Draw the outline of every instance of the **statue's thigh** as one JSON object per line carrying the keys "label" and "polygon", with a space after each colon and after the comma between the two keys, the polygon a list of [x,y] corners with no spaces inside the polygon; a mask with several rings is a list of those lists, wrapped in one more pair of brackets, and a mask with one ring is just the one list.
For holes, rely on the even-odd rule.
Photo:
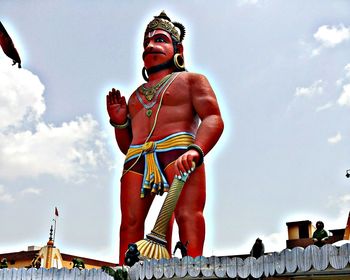
{"label": "statue's thigh", "polygon": [[[199,167],[192,173],[189,175],[188,179],[184,185],[177,204],[176,208],[176,212],[184,210],[194,211],[198,211],[202,212],[204,208],[206,196],[206,192],[205,171],[204,164]],[[171,184],[175,175],[175,168],[173,163],[172,165],[168,166],[165,171],[169,184]]]}

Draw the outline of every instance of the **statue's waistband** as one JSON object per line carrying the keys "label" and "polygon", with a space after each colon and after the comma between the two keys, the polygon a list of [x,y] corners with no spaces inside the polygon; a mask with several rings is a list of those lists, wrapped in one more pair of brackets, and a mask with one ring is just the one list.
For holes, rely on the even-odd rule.
{"label": "statue's waistband", "polygon": [[[194,135],[186,132],[179,132],[168,136],[163,139],[155,141],[150,141],[145,143],[141,145],[131,145],[128,151],[126,156],[125,163],[133,159],[143,156],[145,157],[145,161],[144,174],[143,180],[141,188],[141,197],[144,197],[145,193],[145,189],[151,189],[152,192],[157,193],[162,193],[168,191],[169,185],[159,165],[157,157],[157,153],[170,151],[177,149],[187,149],[188,146],[194,142]],[[132,167],[128,169],[129,171]]]}

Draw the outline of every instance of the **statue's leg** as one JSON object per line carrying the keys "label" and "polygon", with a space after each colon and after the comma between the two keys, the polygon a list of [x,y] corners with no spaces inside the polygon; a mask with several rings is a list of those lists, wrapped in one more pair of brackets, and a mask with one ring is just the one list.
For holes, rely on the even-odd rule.
{"label": "statue's leg", "polygon": [[[184,244],[189,241],[187,248],[188,252],[188,255],[194,257],[202,255],[205,236],[205,222],[203,214],[206,196],[205,172],[204,165],[202,165],[193,172],[189,177],[183,188],[175,210],[175,218],[179,228],[180,241]],[[166,168],[167,176],[175,177],[174,170],[173,165]]]}
{"label": "statue's leg", "polygon": [[120,201],[122,218],[121,222],[120,233],[119,264],[124,263],[125,253],[128,248],[128,244],[135,243],[140,240],[144,239],[144,223],[148,212],[154,198],[154,194],[147,194],[144,198],[140,198],[140,190],[143,176],[141,174],[130,171],[123,176],[121,180],[121,192]]}

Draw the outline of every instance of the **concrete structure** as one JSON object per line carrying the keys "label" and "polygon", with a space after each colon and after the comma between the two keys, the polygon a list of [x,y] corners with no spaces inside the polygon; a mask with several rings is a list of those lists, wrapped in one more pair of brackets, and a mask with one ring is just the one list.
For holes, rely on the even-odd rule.
{"label": "concrete structure", "polygon": [[[33,260],[40,256],[40,267],[48,268],[48,259],[44,257],[48,253],[48,249],[45,245],[41,250],[32,250],[0,254],[0,259],[5,258],[7,259],[9,268],[28,268],[32,267]],[[74,266],[72,261],[74,258],[78,258],[84,261],[86,269],[100,268],[103,266],[116,267],[118,264],[88,258],[67,254],[58,252],[60,250],[56,248],[52,248],[51,259],[51,263],[50,267],[57,268],[66,268],[70,269]]]}
{"label": "concrete structure", "polygon": [[76,268],[72,269],[65,269],[67,268],[57,269],[56,268],[46,269],[43,268],[37,269],[34,268],[28,269],[23,268],[19,269],[12,268],[14,269],[0,269],[0,279],[3,280],[50,280],[81,280],[88,279],[92,280],[96,279],[101,280],[111,280],[115,279],[104,272],[100,269],[90,269],[80,270]]}
{"label": "concrete structure", "polygon": [[6,257],[8,264],[8,268],[29,268],[33,267],[38,268],[47,268],[45,269],[56,268],[58,269],[63,268],[73,268],[73,259],[79,259],[83,261],[86,269],[100,268],[103,266],[116,267],[117,264],[115,263],[106,262],[67,254],[61,254],[59,249],[54,246],[54,241],[52,237],[53,233],[53,228],[51,226],[49,239],[45,247],[29,246],[27,251],[16,252],[8,253],[4,253],[0,254],[0,260]]}
{"label": "concrete structure", "polygon": [[135,264],[129,271],[131,279],[179,279],[183,278],[190,279],[205,279],[222,278],[245,279],[249,277],[253,280],[257,278],[286,280],[297,279],[350,279],[350,244],[345,244],[340,247],[336,247],[328,244],[320,248],[312,244],[306,248],[297,247],[292,249],[286,249],[281,252],[276,252],[265,255],[257,259],[250,257],[244,259],[237,257],[209,257],[211,258],[199,257],[195,258],[187,257],[180,259],[175,258],[168,260],[148,260]]}
{"label": "concrete structure", "polygon": [[[286,240],[286,247],[290,249],[297,247],[301,247],[305,248],[310,245],[314,244],[314,241],[312,237],[313,234],[316,229],[309,220],[305,220],[301,221],[288,222],[286,223],[288,231],[288,240]],[[345,228],[339,229],[334,229],[328,230],[330,234],[328,240],[325,242],[328,244],[332,244],[338,241],[343,240],[349,240],[350,234],[350,212],[348,218]]]}
{"label": "concrete structure", "polygon": [[96,268],[100,268],[103,266],[115,267],[117,265],[115,263],[105,262],[97,260],[65,254],[61,254],[59,249],[54,246],[54,242],[52,236],[52,226],[50,232],[50,236],[46,246],[41,248],[36,246],[29,246],[27,251],[0,254],[0,260],[6,257],[8,264],[8,268],[29,268],[33,267],[38,268],[44,268],[48,269],[53,268],[73,268],[73,259],[79,259],[84,262],[85,268],[89,269]]}
{"label": "concrete structure", "polygon": [[[168,260],[164,259],[158,260],[154,259],[141,261],[129,269],[130,280],[173,279],[214,279],[218,278],[227,279],[257,279],[261,278],[268,279],[290,280],[294,279],[337,280],[350,280],[350,241],[346,242],[349,238],[350,232],[350,212],[345,229],[329,230],[333,234],[328,242],[333,242],[339,240],[344,240],[343,245],[337,246],[329,244],[319,247],[307,243],[313,244],[312,235],[315,229],[310,221],[306,220],[287,223],[288,229],[288,235],[287,246],[291,246],[280,252],[268,253],[256,259],[247,255],[219,257],[212,256],[208,258],[203,256],[194,258],[186,257],[182,259],[174,258]],[[5,254],[0,254],[0,259],[7,256],[9,267],[25,267],[29,264],[31,259],[41,257],[41,266],[58,266],[61,262],[62,269],[53,268],[47,269],[42,268],[38,269],[0,269],[0,280],[26,279],[49,280],[107,279],[114,279],[101,270],[94,268],[103,266],[116,267],[116,264],[103,262],[80,257],[85,262],[86,270],[70,269],[73,265],[72,261],[76,256],[62,254],[53,246],[53,242],[50,238],[46,246],[38,250]],[[27,249],[39,249],[32,246]]]}

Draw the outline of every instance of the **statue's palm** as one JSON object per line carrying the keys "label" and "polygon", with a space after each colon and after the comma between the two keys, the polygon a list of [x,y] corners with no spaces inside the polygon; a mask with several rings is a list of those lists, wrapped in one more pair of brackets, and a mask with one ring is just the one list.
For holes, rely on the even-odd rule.
{"label": "statue's palm", "polygon": [[118,124],[123,124],[126,122],[128,113],[128,109],[125,98],[124,96],[121,96],[120,91],[113,88],[106,97],[107,106],[107,110],[110,118],[113,123]]}

